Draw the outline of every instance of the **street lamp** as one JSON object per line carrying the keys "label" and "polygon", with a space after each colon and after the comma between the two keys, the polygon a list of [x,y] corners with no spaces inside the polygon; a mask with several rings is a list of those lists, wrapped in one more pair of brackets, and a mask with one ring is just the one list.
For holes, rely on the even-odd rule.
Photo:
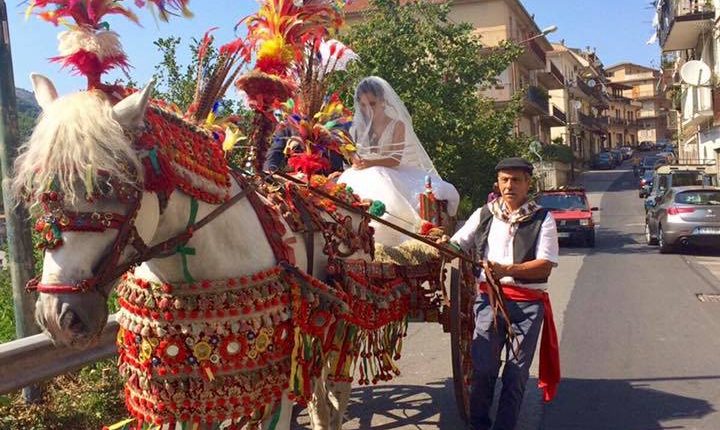
{"label": "street lamp", "polygon": [[552,25],[542,30],[541,33],[524,40],[518,43],[525,43],[534,40],[538,38],[547,36],[548,35],[557,31],[558,30],[558,26],[556,25]]}

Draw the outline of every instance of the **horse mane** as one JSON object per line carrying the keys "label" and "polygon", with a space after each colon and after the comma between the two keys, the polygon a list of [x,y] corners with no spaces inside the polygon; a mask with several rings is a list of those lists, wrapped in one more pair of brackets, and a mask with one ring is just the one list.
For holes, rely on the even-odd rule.
{"label": "horse mane", "polygon": [[[47,190],[54,185],[69,202],[74,202],[86,192],[94,190],[100,171],[109,178],[139,186],[142,181],[141,164],[130,140],[119,123],[112,117],[112,105],[103,91],[93,90],[66,95],[58,99],[43,111],[29,140],[21,146],[15,165],[15,173],[12,188],[19,201],[23,197],[34,196]],[[79,184],[84,184],[84,190],[80,189]]]}

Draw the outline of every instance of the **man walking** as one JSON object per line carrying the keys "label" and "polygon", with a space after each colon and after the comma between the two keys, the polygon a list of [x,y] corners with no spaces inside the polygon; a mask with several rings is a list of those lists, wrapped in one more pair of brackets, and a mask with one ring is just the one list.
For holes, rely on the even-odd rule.
{"label": "man walking", "polygon": [[[475,304],[475,330],[471,350],[473,366],[473,375],[470,396],[470,430],[515,430],[538,338],[543,328],[539,378],[545,401],[550,401],[554,395],[560,378],[558,346],[547,289],[549,275],[558,262],[558,243],[556,225],[551,214],[528,199],[533,166],[522,158],[510,158],[501,161],[496,167],[500,197],[477,210],[466,223],[450,240],[450,244],[465,251],[475,249],[477,258],[487,263],[486,267],[501,284],[511,325],[509,328],[500,315],[496,320],[487,292],[490,288],[485,269],[479,275],[479,289]],[[494,426],[489,416],[501,362],[501,350],[506,346],[506,361],[502,377],[502,390]],[[507,345],[508,329],[515,333],[514,347],[516,354],[512,353],[513,346]]]}

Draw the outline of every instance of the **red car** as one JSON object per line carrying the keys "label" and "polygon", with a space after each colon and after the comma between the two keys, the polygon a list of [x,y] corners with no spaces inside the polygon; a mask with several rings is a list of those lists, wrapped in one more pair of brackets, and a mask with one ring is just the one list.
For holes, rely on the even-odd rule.
{"label": "red car", "polygon": [[595,247],[595,225],[592,212],[599,208],[589,206],[585,190],[580,187],[562,187],[558,189],[546,190],[537,195],[536,201],[539,205],[550,210],[556,220],[559,239],[583,244],[589,247]]}

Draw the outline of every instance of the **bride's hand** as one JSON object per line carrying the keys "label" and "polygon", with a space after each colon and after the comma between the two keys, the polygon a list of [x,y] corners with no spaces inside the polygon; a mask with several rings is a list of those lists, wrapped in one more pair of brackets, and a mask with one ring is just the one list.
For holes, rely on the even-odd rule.
{"label": "bride's hand", "polygon": [[367,161],[359,158],[357,158],[357,159],[353,161],[353,167],[358,170],[361,170],[366,168],[369,167]]}

